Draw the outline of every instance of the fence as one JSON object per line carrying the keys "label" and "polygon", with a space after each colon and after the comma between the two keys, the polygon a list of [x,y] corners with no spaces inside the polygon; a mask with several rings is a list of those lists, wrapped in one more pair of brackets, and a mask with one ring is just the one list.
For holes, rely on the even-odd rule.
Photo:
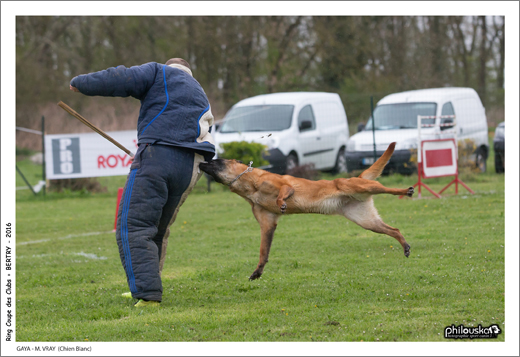
{"label": "fence", "polygon": [[45,151],[45,143],[44,145],[45,137],[45,118],[43,115],[41,118],[41,131],[20,127],[16,127],[16,130],[30,133],[42,136],[42,155],[43,159],[42,164],[42,179],[33,187],[28,181],[20,169],[16,165],[16,169],[18,173],[22,178],[28,187],[32,192],[35,196],[41,190],[45,197],[47,182],[46,178]]}

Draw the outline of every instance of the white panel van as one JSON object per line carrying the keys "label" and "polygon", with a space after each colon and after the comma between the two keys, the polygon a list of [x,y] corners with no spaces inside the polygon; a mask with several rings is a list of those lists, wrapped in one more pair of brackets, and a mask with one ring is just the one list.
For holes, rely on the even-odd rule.
{"label": "white panel van", "polygon": [[219,129],[214,135],[217,148],[217,156],[221,149],[219,144],[235,141],[257,142],[266,145],[269,153],[263,157],[270,162],[269,171],[282,174],[298,165],[313,164],[317,170],[332,170],[338,172],[346,171],[345,151],[348,143],[349,133],[347,117],[339,95],[334,93],[312,92],[293,92],[261,95],[242,100],[233,106],[226,115]]}
{"label": "white panel van", "polygon": [[[376,152],[376,157],[380,156],[391,142],[397,142],[395,151],[384,172],[393,171],[409,174],[412,170],[409,164],[412,149],[416,149],[418,136],[417,123],[417,116],[433,116],[437,118],[423,120],[423,124],[434,124],[434,127],[422,127],[421,136],[424,140],[454,137],[448,133],[456,129],[458,142],[465,139],[472,139],[476,145],[474,156],[475,162],[482,172],[486,170],[486,161],[489,150],[487,121],[484,108],[476,91],[470,88],[437,88],[410,91],[392,94],[385,97],[379,101],[374,109],[375,125],[375,133],[372,130],[373,121],[371,117],[365,127],[350,138],[346,154],[348,171],[363,169],[370,166],[373,162],[373,134],[375,134]],[[448,124],[451,119],[439,117],[445,115],[455,115],[456,127],[442,126],[438,124]]]}

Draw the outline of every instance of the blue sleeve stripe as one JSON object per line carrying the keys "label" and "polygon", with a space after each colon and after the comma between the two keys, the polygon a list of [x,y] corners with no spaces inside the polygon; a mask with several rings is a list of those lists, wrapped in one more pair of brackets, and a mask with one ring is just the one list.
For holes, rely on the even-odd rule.
{"label": "blue sleeve stripe", "polygon": [[166,77],[165,70],[166,66],[163,66],[163,77],[165,89],[166,98],[166,103],[165,105],[159,114],[152,119],[146,126],[141,133],[141,135],[145,133],[143,132],[163,113],[167,106],[169,102],[169,97],[167,87]]}
{"label": "blue sleeve stripe", "polygon": [[208,103],[208,105],[204,110],[199,116],[197,120],[198,127],[197,130],[197,138],[199,137],[200,133],[200,122],[199,122],[202,116],[210,109],[210,105]]}

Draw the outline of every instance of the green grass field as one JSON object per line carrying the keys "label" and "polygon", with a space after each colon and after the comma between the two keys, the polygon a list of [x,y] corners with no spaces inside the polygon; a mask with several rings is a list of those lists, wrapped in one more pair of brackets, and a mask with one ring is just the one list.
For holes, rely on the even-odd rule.
{"label": "green grass field", "polygon": [[[248,281],[259,259],[260,231],[247,202],[214,182],[211,193],[206,192],[206,179],[201,180],[180,211],[170,237],[163,277],[164,297],[159,309],[135,309],[132,300],[120,297],[128,289],[113,232],[117,188],[124,185],[125,177],[100,178],[108,193],[50,193],[35,198],[29,190],[18,191],[16,206],[16,341],[403,341],[444,341],[444,327],[452,324],[470,326],[498,324],[502,331],[497,340],[505,341],[504,194],[504,175],[495,174],[490,155],[487,174],[462,175],[462,179],[477,193],[473,196],[460,186],[458,196],[451,187],[441,199],[432,199],[428,192],[423,199],[399,199],[394,196],[375,196],[375,205],[385,222],[400,229],[412,248],[410,258],[405,258],[398,242],[392,238],[367,231],[339,216],[294,215],[281,218],[274,239],[269,260],[261,280]],[[393,176],[379,178],[388,187],[408,187],[416,182],[417,176]],[[26,160],[17,163],[31,183],[38,181],[42,169]],[[449,182],[450,177],[426,181],[437,192]],[[17,174],[17,186],[25,185]]]}

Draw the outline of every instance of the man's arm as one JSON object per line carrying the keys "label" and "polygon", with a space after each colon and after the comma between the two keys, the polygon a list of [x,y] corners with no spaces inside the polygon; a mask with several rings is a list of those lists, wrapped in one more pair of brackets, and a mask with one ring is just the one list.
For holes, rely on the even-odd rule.
{"label": "man's arm", "polygon": [[93,96],[107,96],[124,97],[131,96],[140,99],[144,97],[155,81],[156,67],[155,63],[148,63],[140,66],[135,66],[128,68],[124,66],[112,67],[101,71],[75,77],[70,81],[70,89],[75,92],[80,92],[86,95]]}

